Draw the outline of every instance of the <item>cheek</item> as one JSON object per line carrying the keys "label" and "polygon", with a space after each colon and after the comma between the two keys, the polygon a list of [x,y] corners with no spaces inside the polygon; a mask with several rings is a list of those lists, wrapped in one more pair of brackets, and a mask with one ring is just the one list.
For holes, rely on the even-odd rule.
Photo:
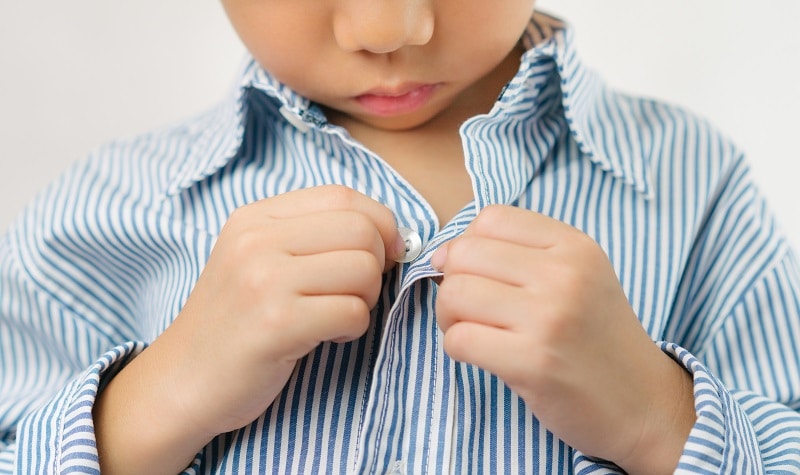
{"label": "cheek", "polygon": [[324,54],[322,45],[304,40],[298,40],[299,34],[295,31],[288,33],[274,32],[270,34],[262,34],[243,37],[243,41],[248,50],[260,65],[281,82],[295,86],[299,86],[304,83],[312,80],[309,73],[315,65],[319,64],[321,58]]}
{"label": "cheek", "polygon": [[457,76],[481,76],[492,69],[505,59],[511,50],[516,46],[523,30],[510,29],[507,22],[503,28],[498,27],[494,28],[494,24],[484,25],[477,29],[473,28],[466,32],[451,33],[447,40],[449,47],[447,48],[448,54],[439,56],[439,66],[441,71],[448,71]]}
{"label": "cheek", "polygon": [[438,24],[440,36],[450,44],[460,44],[477,51],[488,51],[492,50],[506,52],[515,46],[530,21],[533,10],[534,2],[530,0],[511,0],[496,2],[488,2],[484,0],[451,0],[450,5],[447,12],[440,12]]}
{"label": "cheek", "polygon": [[[261,31],[240,34],[245,45],[257,62],[273,76],[283,83],[288,85],[301,94],[308,95],[308,88],[320,83],[320,77],[325,77],[322,70],[327,65],[334,61],[338,61],[339,56],[332,50],[330,41],[325,40],[318,31],[313,35],[307,35],[295,28],[287,28],[285,24],[277,27],[268,33]],[[267,30],[273,25],[265,25],[262,29]]]}
{"label": "cheek", "polygon": [[241,40],[248,50],[261,65],[279,78],[299,75],[304,66],[318,59],[327,46],[323,39],[330,30],[329,19],[321,9],[310,10],[307,1],[295,0],[280,2],[239,2],[232,0],[223,2],[230,21]]}
{"label": "cheek", "polygon": [[249,44],[245,43],[249,51],[262,67],[267,70],[278,79],[285,83],[287,79],[300,75],[299,71],[307,60],[298,61],[298,58],[302,58],[304,52],[299,48],[291,48],[266,42],[260,42],[255,44]]}
{"label": "cheek", "polygon": [[340,89],[342,81],[346,81],[349,76],[343,72],[349,69],[337,67],[337,62],[324,54],[320,54],[318,49],[311,49],[302,46],[287,48],[269,48],[265,50],[255,51],[251,47],[250,51],[256,61],[276,79],[282,83],[289,86],[293,91],[314,101],[322,102],[335,91]]}

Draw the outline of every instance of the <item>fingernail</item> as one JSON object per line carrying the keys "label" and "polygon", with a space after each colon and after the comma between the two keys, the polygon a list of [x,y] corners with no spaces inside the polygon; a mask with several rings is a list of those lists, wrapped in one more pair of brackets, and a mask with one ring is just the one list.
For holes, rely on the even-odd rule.
{"label": "fingernail", "polygon": [[434,253],[431,258],[431,266],[438,271],[442,271],[447,255],[447,244],[444,244],[437,249]]}

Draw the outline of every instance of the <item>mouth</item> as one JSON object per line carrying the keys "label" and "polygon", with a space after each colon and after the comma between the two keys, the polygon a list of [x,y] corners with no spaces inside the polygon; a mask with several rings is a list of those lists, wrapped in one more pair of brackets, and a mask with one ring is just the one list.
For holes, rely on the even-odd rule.
{"label": "mouth", "polygon": [[435,92],[441,84],[404,84],[395,88],[376,88],[355,97],[356,102],[370,114],[383,117],[387,117],[411,113],[421,108],[430,101]]}

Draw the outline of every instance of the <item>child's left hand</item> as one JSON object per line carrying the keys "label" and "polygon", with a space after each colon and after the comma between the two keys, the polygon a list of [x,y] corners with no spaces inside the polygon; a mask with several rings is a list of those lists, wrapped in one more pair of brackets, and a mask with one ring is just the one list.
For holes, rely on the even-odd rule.
{"label": "child's left hand", "polygon": [[478,366],[497,375],[519,396],[550,431],[581,452],[617,463],[629,472],[670,473],[674,470],[695,419],[691,376],[653,343],[636,316],[604,251],[590,237],[570,226],[537,213],[508,206],[492,206],[483,210],[462,236],[447,244],[434,255],[432,263],[445,274],[437,295],[437,318],[444,335],[444,349],[452,358]]}

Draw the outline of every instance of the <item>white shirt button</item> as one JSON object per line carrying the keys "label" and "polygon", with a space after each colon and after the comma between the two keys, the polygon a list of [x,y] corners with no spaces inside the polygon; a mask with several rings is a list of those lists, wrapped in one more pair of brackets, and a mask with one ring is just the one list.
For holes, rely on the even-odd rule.
{"label": "white shirt button", "polygon": [[290,123],[301,132],[304,133],[308,132],[312,127],[306,122],[297,114],[291,110],[288,106],[284,105],[278,110],[282,116]]}
{"label": "white shirt button", "polygon": [[422,250],[422,243],[421,238],[418,233],[411,229],[403,227],[397,229],[405,243],[405,254],[397,259],[395,260],[400,263],[404,263],[411,262],[419,256]]}

